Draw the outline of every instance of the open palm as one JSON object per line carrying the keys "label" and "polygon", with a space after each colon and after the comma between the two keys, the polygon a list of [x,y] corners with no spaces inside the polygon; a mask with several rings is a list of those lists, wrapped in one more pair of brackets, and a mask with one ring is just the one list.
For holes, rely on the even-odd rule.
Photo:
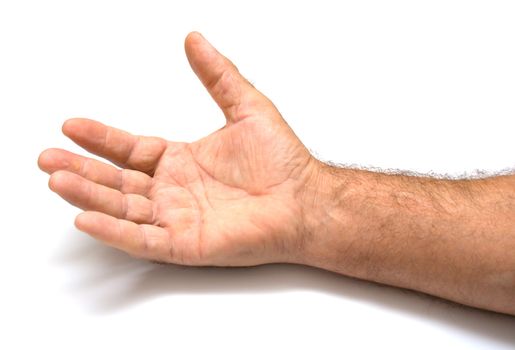
{"label": "open palm", "polygon": [[70,119],[63,126],[63,132],[80,146],[115,163],[118,167],[58,149],[50,149],[43,152],[38,160],[40,168],[51,174],[49,187],[75,206],[87,210],[76,218],[78,228],[107,243],[131,254],[153,260],[192,265],[247,265],[294,260],[298,245],[302,243],[304,209],[301,204],[304,190],[316,169],[316,162],[284,121],[272,103],[241,76],[235,66],[217,51],[199,33],[192,33],[186,38],[185,47],[188,58],[193,69],[226,116],[227,122],[223,128],[193,143],[172,142],[156,137],[136,136],[88,119]]}

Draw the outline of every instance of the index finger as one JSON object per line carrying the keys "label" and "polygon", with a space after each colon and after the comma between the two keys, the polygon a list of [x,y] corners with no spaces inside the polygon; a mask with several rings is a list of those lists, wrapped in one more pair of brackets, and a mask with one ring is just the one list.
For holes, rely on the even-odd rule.
{"label": "index finger", "polygon": [[66,121],[63,125],[62,129],[63,133],[80,146],[90,152],[109,160],[118,165],[125,168],[130,168],[149,173],[153,173],[156,165],[166,148],[167,143],[164,139],[156,137],[137,136],[116,128],[107,126],[99,122],[93,120],[82,118],[74,118]]}

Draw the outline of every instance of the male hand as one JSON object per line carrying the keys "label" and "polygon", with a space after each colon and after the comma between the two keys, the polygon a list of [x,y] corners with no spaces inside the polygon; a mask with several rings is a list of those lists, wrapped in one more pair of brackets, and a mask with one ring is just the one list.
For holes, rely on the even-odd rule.
{"label": "male hand", "polygon": [[119,165],[122,169],[62,150],[52,149],[43,152],[39,159],[40,168],[51,174],[50,188],[73,204],[86,210],[75,219],[77,227],[106,243],[135,255],[152,260],[191,265],[252,265],[276,262],[289,262],[310,265],[354,277],[421,291],[469,305],[515,315],[515,222],[514,175],[477,179],[454,180],[380,173],[356,169],[330,167],[314,159],[288,126],[272,103],[241,76],[231,62],[221,55],[198,33],[191,33],[186,40],[186,52],[191,66],[225,115],[227,122],[223,128],[192,144],[173,142],[154,137],[135,136],[90,120],[72,119],[63,124],[63,132],[82,147]]}
{"label": "male hand", "polygon": [[121,168],[59,149],[48,149],[41,154],[38,161],[40,168],[50,174],[49,187],[70,203],[86,211],[77,216],[75,223],[79,229],[108,244],[136,256],[158,261],[191,265],[253,265],[265,263],[297,261],[305,230],[303,196],[311,177],[316,175],[318,164],[288,126],[272,103],[246,80],[232,63],[218,52],[199,33],[190,33],[185,42],[185,50],[191,66],[225,115],[227,124],[221,129],[193,143],[175,142],[156,137],[136,136],[89,119],[70,119],[63,124],[63,133],[83,148],[112,162]]}

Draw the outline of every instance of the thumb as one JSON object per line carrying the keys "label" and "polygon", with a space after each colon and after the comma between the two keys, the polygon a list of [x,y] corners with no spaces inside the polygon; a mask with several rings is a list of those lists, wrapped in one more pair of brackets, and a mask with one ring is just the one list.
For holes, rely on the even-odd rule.
{"label": "thumb", "polygon": [[231,61],[221,54],[198,32],[192,32],[185,38],[185,49],[188,60],[193,70],[218,105],[222,110],[228,122],[236,122],[266,109],[275,108],[269,100],[257,90],[241,75],[236,67]]}

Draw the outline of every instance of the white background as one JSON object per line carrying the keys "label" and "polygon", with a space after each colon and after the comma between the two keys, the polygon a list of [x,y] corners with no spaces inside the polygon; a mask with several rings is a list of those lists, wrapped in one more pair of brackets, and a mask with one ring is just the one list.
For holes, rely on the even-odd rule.
{"label": "white background", "polygon": [[38,152],[50,146],[79,150],[59,132],[62,121],[71,116],[86,116],[137,133],[163,136],[175,140],[192,141],[222,126],[225,120],[191,71],[183,52],[183,39],[190,30],[199,30],[238,65],[242,73],[274,101],[305,144],[323,159],[343,163],[455,175],[471,175],[477,169],[495,172],[514,166],[515,68],[515,5],[513,1],[351,1],[347,2],[209,1],[0,1],[1,238],[0,243],[0,348],[72,348],[76,349],[127,348],[157,349],[218,348],[394,348],[477,348],[498,349],[515,347],[515,318],[463,307],[410,292],[360,282],[316,269],[285,265],[230,269],[160,266],[136,260],[101,245],[72,227],[76,210],[47,189],[47,176],[36,168]]}

